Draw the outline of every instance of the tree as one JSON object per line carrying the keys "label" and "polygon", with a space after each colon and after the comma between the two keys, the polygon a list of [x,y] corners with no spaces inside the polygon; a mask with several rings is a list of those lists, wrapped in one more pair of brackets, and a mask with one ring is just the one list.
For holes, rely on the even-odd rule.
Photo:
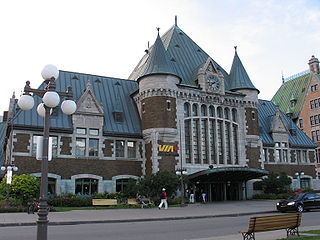
{"label": "tree", "polygon": [[33,176],[25,174],[21,174],[23,175],[14,175],[12,179],[12,183],[10,185],[6,184],[6,179],[3,179],[1,183],[0,184],[0,194],[5,195],[8,190],[10,193],[10,197],[22,200],[24,202],[28,201],[28,199],[35,198],[39,197],[40,183],[39,179]]}
{"label": "tree", "polygon": [[289,191],[292,180],[284,173],[276,174],[278,173],[271,173],[268,177],[263,179],[262,182],[262,186],[265,193],[274,193],[276,194],[281,193],[285,193]]}
{"label": "tree", "polygon": [[139,193],[143,195],[151,197],[155,197],[159,196],[160,192],[161,192],[162,188],[165,188],[167,193],[169,197],[170,196],[178,189],[180,183],[179,178],[174,172],[166,171],[161,171],[154,174],[152,175],[142,179],[138,182],[139,188]]}

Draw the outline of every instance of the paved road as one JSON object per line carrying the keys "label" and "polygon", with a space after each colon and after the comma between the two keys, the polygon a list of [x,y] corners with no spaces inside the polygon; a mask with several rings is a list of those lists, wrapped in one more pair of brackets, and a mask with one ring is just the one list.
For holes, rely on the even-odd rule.
{"label": "paved road", "polygon": [[[84,239],[97,240],[107,240],[111,239],[122,240],[166,240],[170,239],[179,240],[216,240],[218,239],[241,240],[242,238],[238,231],[247,228],[248,216],[238,216],[236,217],[198,218],[194,219],[159,221],[137,222],[114,223],[92,224],[85,224],[54,226],[49,226],[49,240],[80,240]],[[1,240],[13,240],[22,239],[18,236],[23,236],[22,240],[32,240],[36,239],[36,226],[21,226],[19,227],[6,227],[0,228]],[[313,225],[319,221],[320,215],[320,211],[316,212],[310,212],[303,214],[303,223],[302,228],[306,228],[312,226],[311,229],[316,229]],[[268,239],[272,239],[273,233],[270,232],[266,233],[257,233],[257,240]],[[277,231],[277,237],[286,237],[285,230]]]}
{"label": "paved road", "polygon": [[[97,210],[81,210],[65,212],[54,212],[49,214],[50,225],[49,226],[49,240],[59,239],[60,240],[66,239],[70,240],[75,239],[79,240],[84,239],[96,240],[101,239],[117,239],[132,240],[149,239],[153,240],[164,239],[186,239],[219,240],[242,239],[238,231],[247,228],[248,221],[249,217],[255,214],[264,215],[275,214],[275,201],[249,201],[219,202],[212,204],[195,204],[184,207],[171,207],[167,210],[158,210],[157,208],[141,209],[119,209]],[[0,216],[0,240],[15,240],[19,239],[28,240],[35,239],[36,229],[35,223],[38,215],[29,215],[25,213],[2,213]],[[315,229],[320,228],[320,226],[312,226],[318,223],[320,216],[320,211],[318,212],[304,213],[307,218],[303,217],[302,224],[302,229],[310,228]],[[259,240],[268,240],[282,238],[284,235],[284,230],[264,233],[259,233]],[[317,220],[312,220],[308,223],[310,216],[315,216]]]}

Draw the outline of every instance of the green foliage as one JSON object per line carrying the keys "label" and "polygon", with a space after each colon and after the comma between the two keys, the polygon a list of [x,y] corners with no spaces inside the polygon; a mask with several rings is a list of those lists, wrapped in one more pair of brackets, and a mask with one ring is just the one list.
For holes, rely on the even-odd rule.
{"label": "green foliage", "polygon": [[279,199],[286,199],[293,195],[292,191],[287,193],[276,194],[272,193],[268,193],[253,195],[252,199],[270,199],[274,200]]}
{"label": "green foliage", "polygon": [[92,200],[91,196],[85,196],[70,194],[65,194],[67,195],[62,195],[49,198],[48,201],[48,205],[55,207],[78,207],[91,206]]}
{"label": "green foliage", "polygon": [[170,196],[174,193],[175,193],[179,186],[180,180],[179,182],[179,178],[174,172],[166,171],[161,171],[154,174],[152,175],[142,179],[138,182],[138,189],[140,194],[145,196],[148,197],[152,197],[156,198],[160,195],[162,187],[163,188],[165,188],[168,195],[169,196]]}
{"label": "green foliage", "polygon": [[33,176],[25,174],[21,174],[23,175],[14,175],[12,179],[12,183],[10,185],[6,183],[6,179],[3,179],[1,183],[0,184],[0,195],[5,196],[9,193],[10,193],[10,198],[20,199],[23,203],[26,203],[29,199],[36,198],[39,196],[40,187],[40,183],[39,179]]}
{"label": "green foliage", "polygon": [[279,174],[275,173],[271,173],[268,177],[263,179],[261,183],[264,191],[266,193],[272,193],[276,194],[281,193],[286,193],[290,191],[290,185],[292,181],[291,180],[285,173],[281,173]]}

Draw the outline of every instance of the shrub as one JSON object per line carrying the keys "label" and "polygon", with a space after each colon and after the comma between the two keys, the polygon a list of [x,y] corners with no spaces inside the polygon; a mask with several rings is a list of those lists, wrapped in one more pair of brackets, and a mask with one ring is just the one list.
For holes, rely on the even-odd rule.
{"label": "shrub", "polygon": [[48,205],[55,207],[78,207],[91,206],[92,200],[91,196],[87,196],[85,197],[79,195],[79,196],[72,194],[68,194],[66,195],[56,196],[48,199]]}
{"label": "shrub", "polygon": [[3,179],[1,183],[0,184],[0,195],[5,196],[9,192],[10,192],[10,196],[11,198],[15,198],[20,200],[24,203],[25,203],[30,199],[39,197],[40,183],[39,179],[33,176],[25,174],[21,174],[23,175],[14,175],[12,179],[12,183],[10,185],[6,183],[6,179]]}

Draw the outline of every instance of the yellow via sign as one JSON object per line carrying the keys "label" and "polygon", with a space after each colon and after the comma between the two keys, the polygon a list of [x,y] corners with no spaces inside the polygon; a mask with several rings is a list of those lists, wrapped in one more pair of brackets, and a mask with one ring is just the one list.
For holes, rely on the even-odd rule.
{"label": "yellow via sign", "polygon": [[158,151],[161,152],[175,152],[179,150],[180,149],[176,146],[170,145],[160,145],[159,143],[158,147]]}

